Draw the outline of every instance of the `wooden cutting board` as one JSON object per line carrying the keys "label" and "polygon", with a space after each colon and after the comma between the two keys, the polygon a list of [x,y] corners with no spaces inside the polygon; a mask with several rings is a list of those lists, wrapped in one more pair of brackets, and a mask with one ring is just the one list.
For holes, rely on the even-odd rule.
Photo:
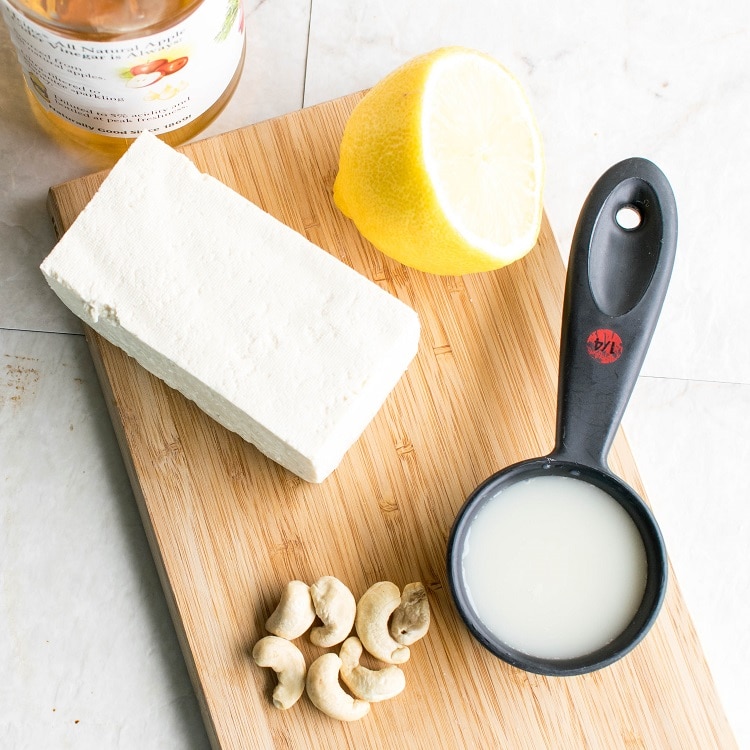
{"label": "wooden cutting board", "polygon": [[[496,272],[451,279],[422,274],[390,261],[371,247],[336,209],[331,196],[343,126],[360,93],[182,148],[195,163],[416,309],[423,325],[419,353],[400,383],[338,469],[321,485],[306,484],[221,427],[89,329],[87,336],[172,614],[214,748],[441,748],[723,748],[736,748],[674,575],[660,619],[642,644],[615,666],[577,678],[547,678],[524,673],[493,658],[470,637],[451,603],[445,569],[446,539],[463,498],[487,475],[517,460],[542,454],[552,448],[564,267],[546,218],[538,245],[525,259]],[[305,696],[288,712],[272,708],[273,672],[256,667],[249,655],[288,580],[312,581],[327,573],[341,578],[358,598],[375,581],[425,582],[432,610],[432,627],[404,666],[408,687],[398,698],[374,705],[368,717],[351,725],[328,719]],[[105,177],[97,174],[50,189],[50,208],[58,233],[65,231]],[[611,452],[611,468],[646,496],[622,433]],[[298,642],[309,663],[319,652],[304,636]]]}

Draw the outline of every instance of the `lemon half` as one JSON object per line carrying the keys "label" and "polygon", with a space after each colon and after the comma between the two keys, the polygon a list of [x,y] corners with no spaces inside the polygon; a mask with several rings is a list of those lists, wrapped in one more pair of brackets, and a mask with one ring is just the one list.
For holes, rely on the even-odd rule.
{"label": "lemon half", "polygon": [[346,124],[340,148],[339,168],[334,185],[334,201],[341,211],[353,220],[361,234],[385,254],[410,267],[435,274],[456,275],[497,269],[519,259],[535,245],[540,229],[543,205],[544,165],[542,139],[526,95],[517,79],[489,55],[462,47],[446,47],[412,59],[376,84],[357,105]]}

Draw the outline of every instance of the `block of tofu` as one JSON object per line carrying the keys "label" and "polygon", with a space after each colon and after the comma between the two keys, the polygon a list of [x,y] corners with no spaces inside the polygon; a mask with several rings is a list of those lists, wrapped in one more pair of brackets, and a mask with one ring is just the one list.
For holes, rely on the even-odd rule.
{"label": "block of tofu", "polygon": [[200,173],[191,160],[145,132],[116,164],[95,195],[40,267],[55,294],[82,320],[217,421],[308,482],[320,482],[334,470],[380,408],[418,350],[419,320],[414,310],[211,176]]}

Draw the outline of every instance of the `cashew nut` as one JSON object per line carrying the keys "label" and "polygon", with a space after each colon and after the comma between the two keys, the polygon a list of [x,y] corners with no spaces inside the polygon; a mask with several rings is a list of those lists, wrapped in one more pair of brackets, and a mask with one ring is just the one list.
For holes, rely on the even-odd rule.
{"label": "cashew nut", "polygon": [[323,626],[314,627],[310,634],[310,639],[313,644],[322,647],[330,647],[343,641],[351,632],[354,624],[356,609],[356,601],[353,595],[346,585],[333,576],[324,576],[310,586],[310,592],[316,614],[323,621]]}
{"label": "cashew nut", "polygon": [[309,667],[306,682],[307,693],[311,701],[317,708],[333,718],[345,721],[353,721],[363,717],[370,711],[370,702],[354,698],[344,691],[339,682],[339,673],[342,662],[341,658],[334,653],[328,652],[317,658]]}
{"label": "cashew nut", "polygon": [[388,627],[388,622],[392,612],[400,605],[401,600],[400,591],[394,583],[387,581],[382,581],[373,585],[362,595],[357,606],[355,625],[357,634],[364,647],[370,654],[384,662],[392,664],[398,664],[406,662],[409,658],[410,654],[409,648],[400,644],[391,637]]}
{"label": "cashew nut", "polygon": [[288,583],[283,591],[278,605],[266,622],[266,630],[275,635],[289,640],[293,640],[305,633],[312,624],[315,618],[315,612],[312,602],[309,586],[303,582],[295,580]]}
{"label": "cashew nut", "polygon": [[427,633],[430,622],[430,611],[426,591],[421,582],[406,584],[401,596],[400,605],[395,609],[391,618],[390,631],[393,638],[399,643],[406,646],[413,644]]}
{"label": "cashew nut", "polygon": [[341,678],[345,684],[356,697],[369,702],[378,702],[394,697],[404,690],[406,682],[404,673],[398,666],[390,665],[378,670],[371,670],[359,664],[363,649],[361,642],[357,637],[351,636],[345,640],[340,649],[340,656],[342,663],[340,672]]}
{"label": "cashew nut", "polygon": [[258,666],[271,668],[277,673],[278,683],[274,689],[272,696],[274,707],[281,709],[287,709],[294,705],[303,693],[305,686],[305,660],[300,650],[289,641],[283,638],[272,635],[263,637],[255,644],[252,654],[254,660]]}

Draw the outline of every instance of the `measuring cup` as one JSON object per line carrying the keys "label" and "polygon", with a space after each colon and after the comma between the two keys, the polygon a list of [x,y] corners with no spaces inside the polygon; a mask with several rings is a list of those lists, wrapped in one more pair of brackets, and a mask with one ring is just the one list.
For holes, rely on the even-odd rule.
{"label": "measuring cup", "polygon": [[[677,231],[676,207],[672,190],[664,174],[651,161],[632,157],[613,166],[600,177],[585,201],[573,239],[568,268],[563,309],[555,448],[547,456],[521,461],[489,477],[466,501],[453,524],[448,545],[448,569],[451,591],[458,610],[473,636],[494,655],[515,666],[533,673],[562,676],[590,672],[606,666],[625,655],[641,641],[657,617],[667,586],[667,557],[661,533],[650,510],[634,490],[610,471],[606,459],[647,351],[665,296],[674,260]],[[645,589],[632,619],[617,636],[589,652],[560,658],[536,655],[505,643],[479,616],[475,599],[465,579],[465,568],[471,552],[471,524],[483,522],[481,514],[491,501],[501,502],[503,489],[538,476],[562,476],[600,488],[626,511],[639,533],[645,553]],[[518,529],[518,534],[535,533],[532,529]]]}

